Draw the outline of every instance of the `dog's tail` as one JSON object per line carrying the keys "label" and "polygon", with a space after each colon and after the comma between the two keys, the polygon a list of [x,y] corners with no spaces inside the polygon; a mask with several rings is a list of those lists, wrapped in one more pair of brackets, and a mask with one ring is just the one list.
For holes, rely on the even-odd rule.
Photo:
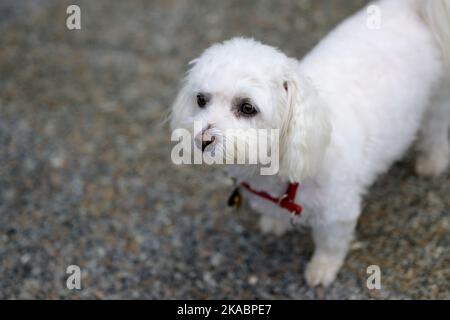
{"label": "dog's tail", "polygon": [[446,78],[450,81],[450,0],[431,0],[423,1],[421,0],[422,6],[422,13],[426,21],[429,25],[436,38],[441,48],[444,62],[445,66],[445,70]]}

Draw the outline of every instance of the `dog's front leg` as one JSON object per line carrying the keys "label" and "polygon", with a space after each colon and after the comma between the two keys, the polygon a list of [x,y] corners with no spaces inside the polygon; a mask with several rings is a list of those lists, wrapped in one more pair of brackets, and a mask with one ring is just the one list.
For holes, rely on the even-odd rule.
{"label": "dog's front leg", "polygon": [[339,270],[343,263],[353,236],[354,229],[356,224],[356,220],[339,221],[319,223],[312,226],[315,249],[313,256],[307,266],[305,273],[305,277],[308,285],[312,287],[320,285],[327,286],[333,282]]}

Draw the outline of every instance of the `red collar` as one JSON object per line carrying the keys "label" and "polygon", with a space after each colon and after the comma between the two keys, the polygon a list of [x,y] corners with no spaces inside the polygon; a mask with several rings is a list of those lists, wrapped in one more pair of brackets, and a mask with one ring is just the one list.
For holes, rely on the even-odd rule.
{"label": "red collar", "polygon": [[288,210],[291,214],[296,216],[300,216],[302,209],[301,205],[295,203],[295,199],[299,184],[297,183],[289,183],[288,187],[285,193],[279,198],[274,197],[268,193],[263,191],[259,191],[254,189],[246,182],[241,182],[241,186],[248,190],[250,192],[272,202],[278,204],[282,208]]}

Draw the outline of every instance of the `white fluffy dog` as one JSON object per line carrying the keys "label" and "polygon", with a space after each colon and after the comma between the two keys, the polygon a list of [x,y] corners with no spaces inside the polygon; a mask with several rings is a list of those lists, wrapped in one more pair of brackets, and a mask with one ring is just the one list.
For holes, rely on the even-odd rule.
{"label": "white fluffy dog", "polygon": [[[450,121],[450,0],[383,0],[372,3],[380,10],[380,28],[370,28],[367,23],[368,17],[366,10],[362,10],[346,20],[337,27],[300,61],[288,57],[277,49],[247,38],[236,38],[210,47],[198,58],[194,60],[172,109],[171,128],[186,127],[187,123],[200,120],[206,127],[193,134],[202,136],[206,129],[216,128],[223,131],[230,128],[280,128],[280,169],[278,174],[269,176],[235,173],[238,182],[245,181],[254,189],[261,190],[275,197],[281,197],[290,182],[298,182],[300,186],[294,201],[305,207],[300,221],[312,227],[315,252],[304,273],[309,286],[328,285],[333,281],[345,258],[361,208],[362,196],[378,175],[387,171],[391,164],[401,157],[419,133],[419,154],[416,164],[417,173],[423,175],[439,175],[448,168],[450,155],[448,132]],[[285,209],[247,190],[243,191],[252,208],[262,213],[261,226],[264,231],[280,234],[290,227],[289,216]],[[210,149],[224,142],[219,139],[212,140]]]}

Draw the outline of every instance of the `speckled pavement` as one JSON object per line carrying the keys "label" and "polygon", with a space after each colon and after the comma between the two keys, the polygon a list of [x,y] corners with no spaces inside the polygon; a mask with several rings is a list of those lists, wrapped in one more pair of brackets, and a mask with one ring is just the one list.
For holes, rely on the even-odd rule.
{"label": "speckled pavement", "polygon": [[[261,235],[257,226],[257,216],[248,210],[236,212],[224,208],[229,189],[214,168],[193,166],[177,167],[170,163],[170,130],[160,122],[171,103],[187,62],[212,43],[238,35],[252,36],[266,43],[277,46],[290,55],[300,57],[340,20],[365,4],[363,0],[315,1],[311,0],[281,1],[59,1],[47,0],[31,11],[21,7],[11,11],[5,3],[0,9],[0,84],[0,299],[130,299],[134,298],[157,299],[189,298],[210,299],[334,299],[418,299],[450,298],[450,175],[434,179],[417,178],[413,172],[414,152],[410,153],[375,184],[366,199],[355,242],[338,279],[330,288],[313,290],[307,287],[303,278],[304,267],[313,250],[309,232],[291,232],[281,237]],[[69,3],[78,3],[82,11],[82,31],[69,31],[65,28],[66,8]],[[82,268],[82,290],[72,292],[66,288],[66,267],[73,263]],[[382,290],[369,291],[366,287],[366,267],[373,264],[380,265]]]}

